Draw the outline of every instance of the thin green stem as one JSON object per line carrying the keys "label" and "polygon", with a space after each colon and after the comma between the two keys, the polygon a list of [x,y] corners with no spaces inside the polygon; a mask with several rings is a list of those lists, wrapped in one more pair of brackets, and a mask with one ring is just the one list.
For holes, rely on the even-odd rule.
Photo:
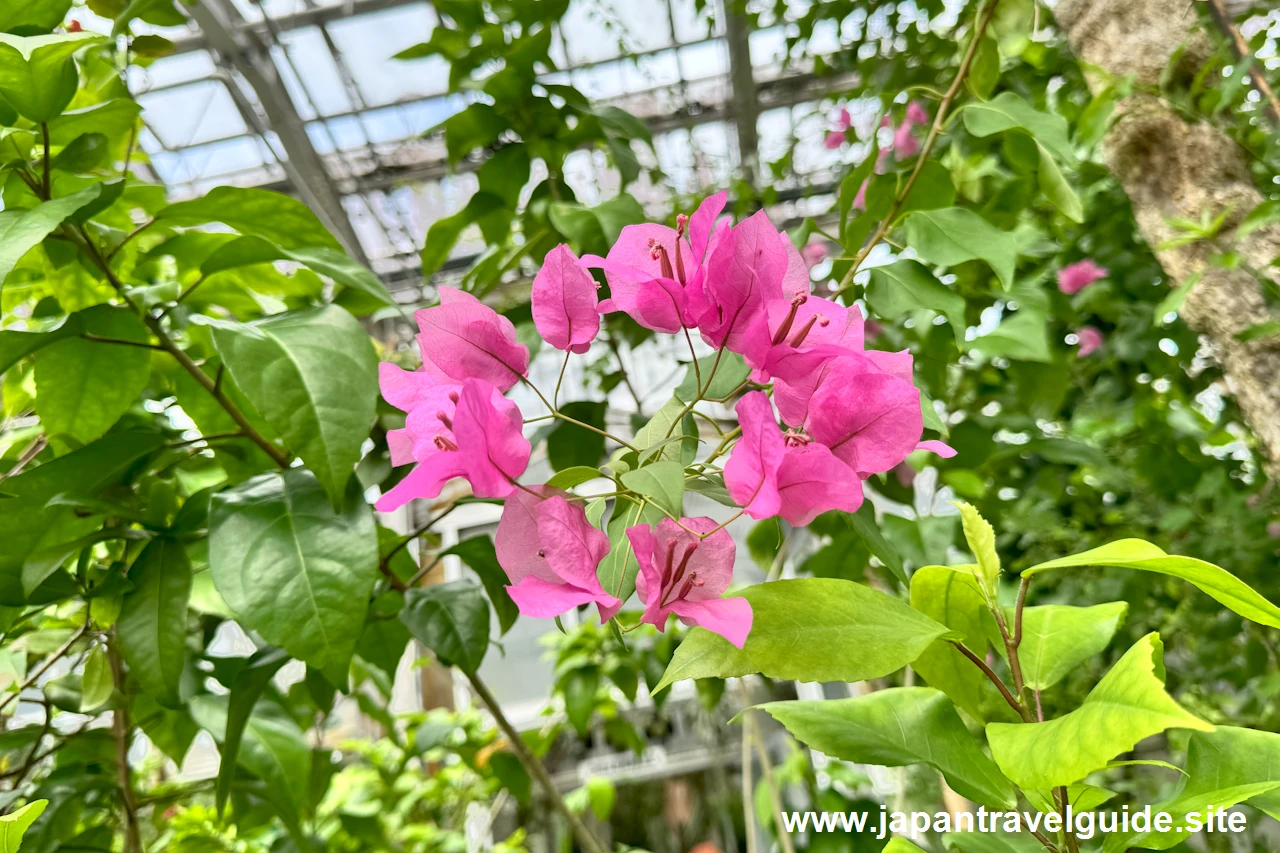
{"label": "thin green stem", "polygon": [[1005,700],[1025,721],[1030,722],[1024,709],[1002,681],[984,660],[961,643],[957,641],[951,641],[952,645],[958,649],[961,653],[978,667],[983,673],[997,688]]}
{"label": "thin green stem", "polygon": [[722,346],[718,351],[705,385],[699,384],[696,395],[685,407],[678,416],[669,426],[664,438],[670,438],[676,426],[682,423],[684,418],[704,396],[705,392],[710,388],[722,359],[725,350]]}
{"label": "thin green stem", "polygon": [[51,148],[49,127],[47,123],[42,123],[41,126],[43,141],[43,182],[44,198],[47,199],[51,198],[51,169],[50,154]]}
{"label": "thin green stem", "polygon": [[82,333],[80,337],[86,340],[94,342],[127,346],[161,351],[165,351],[164,347],[157,344],[99,336],[91,333]]}
{"label": "thin green stem", "polygon": [[558,410],[558,397],[565,374],[571,353],[571,350],[566,350],[565,357],[560,370],[553,395],[553,408]]}

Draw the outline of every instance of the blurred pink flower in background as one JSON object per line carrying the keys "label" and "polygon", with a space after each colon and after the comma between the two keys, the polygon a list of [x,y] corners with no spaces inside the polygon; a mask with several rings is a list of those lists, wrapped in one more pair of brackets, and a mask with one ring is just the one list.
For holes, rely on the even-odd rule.
{"label": "blurred pink flower in background", "polygon": [[1084,326],[1077,330],[1076,334],[1079,340],[1079,348],[1077,352],[1077,357],[1085,357],[1100,349],[1104,341],[1104,337],[1100,331],[1095,327],[1091,326]]}
{"label": "blurred pink flower in background", "polygon": [[1064,294],[1074,295],[1095,282],[1109,275],[1109,271],[1095,263],[1092,259],[1085,259],[1064,267],[1058,271],[1058,287]]}
{"label": "blurred pink flower in background", "polygon": [[827,258],[829,253],[826,244],[819,242],[806,244],[800,251],[802,257],[807,267],[811,268],[817,265]]}

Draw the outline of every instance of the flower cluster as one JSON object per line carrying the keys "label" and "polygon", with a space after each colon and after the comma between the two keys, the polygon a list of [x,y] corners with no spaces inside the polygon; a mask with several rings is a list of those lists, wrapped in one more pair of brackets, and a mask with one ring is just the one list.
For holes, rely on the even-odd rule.
{"label": "flower cluster", "polygon": [[[544,341],[567,354],[587,352],[600,330],[601,315],[620,311],[654,332],[698,336],[712,349],[737,354],[751,371],[736,405],[739,425],[699,467],[698,476],[722,474],[726,490],[744,514],[759,520],[776,516],[801,527],[828,510],[856,511],[863,501],[862,480],[895,469],[917,448],[952,455],[941,441],[922,442],[923,420],[909,352],[865,351],[861,311],[811,294],[807,260],[761,211],[735,224],[721,217],[727,198],[723,192],[706,199],[690,217],[678,216],[675,228],[653,223],[626,226],[606,256],[577,257],[563,244],[549,253],[532,286],[532,317]],[[635,589],[644,611],[639,619],[663,629],[670,615],[720,634],[739,648],[746,642],[753,615],[746,599],[721,597],[731,584],[736,545],[722,522],[673,514],[656,524],[631,525],[615,543],[587,518],[583,499],[553,486],[520,484],[531,454],[521,413],[503,394],[526,377],[529,357],[510,322],[466,293],[441,288],[441,305],[417,312],[424,367],[415,373],[382,364],[382,391],[387,400],[407,413],[406,426],[387,435],[394,465],[417,463],[411,472],[376,504],[379,510],[393,509],[416,497],[435,497],[451,477],[464,477],[479,497],[506,499],[494,545],[511,583],[509,593],[523,614],[544,619],[595,603],[603,622],[615,617],[624,605],[623,589],[605,589],[596,572],[612,550],[622,549],[636,560]],[[610,290],[602,301],[590,269],[601,270]],[[635,497],[619,482],[618,502]],[[722,472],[709,465],[728,451]]]}

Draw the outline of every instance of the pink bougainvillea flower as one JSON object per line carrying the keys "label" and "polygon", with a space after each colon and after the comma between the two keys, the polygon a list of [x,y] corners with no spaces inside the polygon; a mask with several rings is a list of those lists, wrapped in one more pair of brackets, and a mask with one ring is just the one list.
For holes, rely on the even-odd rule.
{"label": "pink bougainvillea flower", "polygon": [[824,261],[829,255],[829,251],[825,243],[819,242],[812,242],[806,244],[800,251],[801,256],[806,266],[811,269]]}
{"label": "pink bougainvillea flower", "polygon": [[752,392],[743,396],[736,408],[743,433],[724,467],[726,489],[747,515],[758,520],[780,515],[794,526],[805,526],[822,513],[834,509],[856,512],[863,500],[861,480],[825,446],[814,442],[805,434],[793,429],[784,434],[776,422],[771,404],[763,392]]}
{"label": "pink bougainvillea flower", "polygon": [[414,314],[420,329],[418,340],[423,359],[429,373],[441,374],[456,384],[468,379],[481,379],[505,392],[527,373],[529,358],[528,348],[518,342],[514,326],[510,321],[471,295],[452,287],[440,287],[441,305],[419,310]]}
{"label": "pink bougainvillea flower", "polygon": [[928,112],[919,101],[911,101],[907,107],[905,115],[905,121],[910,124],[919,125],[929,123],[930,119]]}
{"label": "pink bougainvillea flower", "polygon": [[1109,275],[1109,270],[1098,265],[1091,259],[1085,259],[1063,267],[1058,271],[1057,278],[1060,291],[1069,295],[1074,295],[1095,282]]}
{"label": "pink bougainvillea flower", "polygon": [[597,603],[602,623],[612,618],[622,606],[622,601],[604,591],[597,577],[597,567],[610,548],[608,537],[588,522],[581,504],[568,501],[561,490],[538,485],[528,491],[520,490],[506,500],[495,538],[495,549],[498,561],[513,584],[506,588],[522,614],[535,618],[553,618],[584,604]]}
{"label": "pink bougainvillea flower", "polygon": [[809,434],[860,475],[886,472],[905,459],[919,443],[923,429],[919,392],[908,378],[878,370],[874,361],[862,355],[834,360],[809,403],[807,426]]}
{"label": "pink bougainvillea flower", "polygon": [[928,440],[917,443],[916,449],[933,453],[944,459],[948,458],[952,458],[957,454],[956,450],[940,440]]}
{"label": "pink bougainvillea flower", "polygon": [[1268,536],[1272,538],[1280,538],[1280,520],[1271,522],[1267,525],[1266,529]]}
{"label": "pink bougainvillea flower", "polygon": [[581,266],[604,269],[610,288],[610,297],[600,302],[599,313],[625,312],[647,329],[670,334],[693,325],[691,299],[701,294],[709,252],[721,233],[727,233],[728,225],[716,231],[714,225],[727,200],[727,191],[704,199],[692,217],[678,216],[676,229],[654,223],[630,225],[623,228],[618,239],[605,258],[593,255],[583,256]]}
{"label": "pink bougainvillea flower", "polygon": [[[711,251],[701,297],[696,304],[695,319],[704,340],[715,348],[726,347],[732,351],[741,353],[746,342],[748,327],[768,299],[783,298],[784,279],[789,281],[793,256],[798,275],[795,286],[808,290],[808,274],[802,260],[787,236],[779,233],[762,209],[734,227],[717,240]],[[803,285],[799,284],[798,276],[803,276]]]}
{"label": "pink bougainvillea flower", "polygon": [[586,352],[600,330],[600,315],[597,309],[597,284],[590,274],[580,266],[579,260],[566,244],[562,244],[549,251],[533,283],[531,299],[534,324],[542,338],[553,347],[578,353]]}
{"label": "pink bougainvillea flower", "polygon": [[830,150],[836,150],[843,146],[846,142],[846,134],[842,131],[829,131],[824,138],[824,147]]}
{"label": "pink bougainvillea flower", "polygon": [[[639,564],[636,586],[638,597],[646,604],[641,620],[664,630],[669,616],[674,612],[685,625],[700,626],[722,636],[737,648],[742,648],[750,631],[753,617],[750,604],[744,598],[720,598],[731,584],[736,547],[732,538],[723,528],[702,539],[682,528],[669,518],[664,518],[654,529],[642,524],[626,530]],[[701,534],[714,530],[718,524],[709,517],[681,519],[684,526]]]}
{"label": "pink bougainvillea flower", "polygon": [[914,127],[909,121],[905,121],[894,130],[893,139],[893,153],[900,160],[909,158],[915,155],[919,149],[919,142],[912,131]]}
{"label": "pink bougainvillea flower", "polygon": [[390,404],[409,414],[405,428],[388,430],[387,437],[392,466],[398,466],[410,463],[433,448],[435,436],[441,434],[451,435],[443,420],[435,416],[438,411],[451,420],[461,387],[443,380],[436,374],[427,370],[407,371],[389,362],[380,362],[379,367],[379,384],[383,396]]}
{"label": "pink bougainvillea flower", "polygon": [[[530,443],[523,437],[523,419],[516,404],[502,397],[496,387],[482,380],[469,379],[462,383],[452,414],[443,409],[432,412],[421,405],[415,408],[437,419],[446,428],[422,443],[413,441],[413,457],[418,463],[412,471],[375,504],[379,511],[391,511],[416,498],[430,498],[438,496],[447,480],[462,476],[469,480],[476,497],[503,498],[516,491],[512,481],[526,470],[531,450]],[[415,430],[407,427],[413,439]]]}
{"label": "pink bougainvillea flower", "polygon": [[1104,341],[1104,337],[1100,330],[1092,326],[1085,326],[1075,331],[1079,341],[1077,357],[1086,357],[1102,348]]}
{"label": "pink bougainvillea flower", "polygon": [[753,319],[743,346],[744,359],[756,370],[755,381],[765,382],[775,378],[790,382],[816,384],[823,368],[832,358],[862,350],[862,329],[861,314],[856,307],[851,309],[834,302],[802,293],[789,299],[770,299]]}

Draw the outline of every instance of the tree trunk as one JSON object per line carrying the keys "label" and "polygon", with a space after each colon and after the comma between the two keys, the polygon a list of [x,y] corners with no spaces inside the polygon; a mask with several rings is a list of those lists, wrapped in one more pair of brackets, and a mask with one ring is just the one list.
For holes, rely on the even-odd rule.
{"label": "tree trunk", "polygon": [[[1235,143],[1208,123],[1190,124],[1152,93],[1137,92],[1117,105],[1114,122],[1101,146],[1104,159],[1129,196],[1139,228],[1152,248],[1176,235],[1166,220],[1172,216],[1199,220],[1203,211],[1215,216],[1229,209],[1228,229],[1264,200],[1251,177],[1247,157]],[[1228,386],[1259,442],[1269,475],[1280,478],[1280,345],[1274,340],[1237,341],[1236,333],[1272,318],[1257,279],[1242,269],[1222,270],[1205,262],[1215,248],[1203,242],[1157,250],[1155,254],[1173,285],[1202,272],[1180,311],[1189,326],[1209,339],[1226,375]],[[1177,49],[1184,49],[1175,69],[1175,79],[1191,79],[1213,49],[1190,0],[1061,0],[1054,13],[1084,67],[1096,67],[1115,78],[1133,74],[1136,88],[1154,91]],[[1253,231],[1236,246],[1245,264],[1262,271],[1280,254],[1280,224]],[[1095,90],[1106,85],[1101,74],[1089,72],[1089,83]]]}

